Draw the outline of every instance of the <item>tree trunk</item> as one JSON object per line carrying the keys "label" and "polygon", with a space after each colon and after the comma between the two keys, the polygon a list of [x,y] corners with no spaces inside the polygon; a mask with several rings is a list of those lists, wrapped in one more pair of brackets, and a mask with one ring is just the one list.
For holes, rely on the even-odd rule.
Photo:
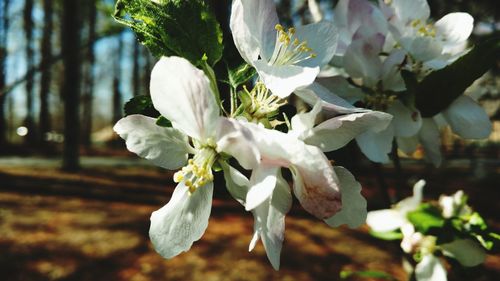
{"label": "tree trunk", "polygon": [[94,70],[95,56],[94,43],[96,40],[96,20],[97,12],[96,5],[95,1],[88,1],[88,42],[91,42],[87,50],[86,54],[87,66],[84,86],[83,101],[83,112],[82,116],[83,118],[82,123],[83,127],[82,134],[82,140],[84,147],[89,148],[91,145],[92,121],[93,105],[94,76]]}
{"label": "tree trunk", "polygon": [[[2,26],[0,40],[0,89],[2,89],[6,86],[7,64],[6,65],[7,55],[8,34],[9,26],[9,13],[8,15],[10,0],[3,0],[2,15],[2,20],[1,24]],[[7,142],[7,124],[5,114],[5,108],[6,94],[0,94],[0,147],[4,147]]]}
{"label": "tree trunk", "polygon": [[42,146],[46,144],[45,136],[51,129],[50,119],[49,98],[51,82],[51,73],[50,60],[52,56],[52,43],[53,19],[52,15],[53,11],[53,4],[52,0],[43,0],[44,19],[45,23],[44,24],[41,50],[42,54],[41,62],[41,66],[44,70],[41,75],[40,94],[39,130],[39,142]]}
{"label": "tree trunk", "polygon": [[[26,109],[27,111],[24,125],[28,128],[28,133],[26,139],[28,145],[33,145],[36,143],[37,139],[35,131],[34,110],[34,75],[32,74],[27,77],[26,84]],[[25,0],[25,4],[23,13],[24,19],[24,23],[23,25],[25,34],[26,42],[26,46],[25,51],[26,57],[27,69],[31,69],[34,65],[34,60],[33,35],[33,29],[34,25],[32,16],[34,1],[32,0]]]}
{"label": "tree trunk", "polygon": [[122,116],[122,96],[120,86],[120,81],[122,66],[121,68],[123,56],[123,33],[118,36],[118,43],[117,58],[115,64],[114,72],[113,87],[113,95],[112,106],[113,106],[112,110],[113,114],[112,118],[113,124],[119,121]]}
{"label": "tree trunk", "polygon": [[142,87],[141,86],[139,65],[140,53],[140,46],[136,39],[135,41],[134,39],[133,59],[133,95],[136,96],[141,94]]}
{"label": "tree trunk", "polygon": [[149,89],[150,80],[150,76],[152,69],[152,59],[150,54],[147,48],[142,48],[143,52],[143,57],[145,61],[143,76],[143,80],[142,84],[145,89],[146,89],[143,94],[148,95],[150,94]]}
{"label": "tree trunk", "polygon": [[79,85],[80,67],[79,49],[80,41],[80,23],[78,17],[78,12],[81,7],[79,0],[63,0],[61,37],[64,72],[64,79],[61,92],[64,102],[64,110],[65,114],[64,123],[64,137],[63,160],[63,170],[74,171],[79,169]]}

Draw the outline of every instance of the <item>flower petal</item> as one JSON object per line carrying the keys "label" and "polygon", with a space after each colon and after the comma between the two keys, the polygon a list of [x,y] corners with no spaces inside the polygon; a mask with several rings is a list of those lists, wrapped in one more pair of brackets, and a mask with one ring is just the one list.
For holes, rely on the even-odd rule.
{"label": "flower petal", "polygon": [[416,110],[412,110],[407,107],[400,101],[396,99],[389,107],[386,112],[394,116],[393,121],[394,129],[394,133],[396,137],[410,137],[416,135],[420,129],[422,121],[420,113]]}
{"label": "flower petal", "polygon": [[276,37],[275,25],[279,23],[275,5],[273,0],[234,0],[232,6],[230,22],[230,27],[235,45],[246,62],[252,65],[255,60],[261,55],[265,59],[269,59],[273,53]]}
{"label": "flower petal", "polygon": [[328,89],[324,86],[315,82],[305,88],[297,89],[294,93],[311,106],[315,106],[319,99],[322,101],[322,109],[329,115],[336,115],[367,111],[353,106],[348,102],[339,96],[333,93]]}
{"label": "flower petal", "polygon": [[368,131],[356,137],[356,141],[361,150],[366,157],[372,161],[380,163],[387,163],[389,160],[388,154],[391,152],[393,137],[394,139],[394,129],[392,123],[385,130],[378,132]]}
{"label": "flower petal", "polygon": [[299,88],[307,86],[313,83],[320,70],[319,67],[303,67],[295,65],[290,65],[276,66],[270,65],[264,60],[259,60],[254,62],[254,65],[260,77],[268,89],[270,89],[273,94],[281,98],[286,98],[294,91]]}
{"label": "flower petal", "polygon": [[458,12],[448,14],[443,17],[435,23],[436,32],[436,36],[442,38],[445,48],[445,52],[447,52],[446,48],[452,48],[455,46],[460,44],[468,39],[472,32],[473,28],[474,20],[472,16],[467,13]]}
{"label": "flower petal", "polygon": [[438,127],[435,121],[431,118],[423,118],[421,130],[420,129],[418,137],[423,146],[425,154],[426,159],[432,162],[436,167],[440,166],[442,161],[441,150],[441,143],[440,132]]}
{"label": "flower petal", "polygon": [[178,57],[162,57],[154,67],[151,74],[151,82],[150,86],[151,96],[154,106],[164,117],[171,121],[173,126],[191,137],[199,140],[203,140],[212,136],[215,131],[217,122],[216,122],[219,117],[219,108],[210,87],[210,83],[204,72],[196,68],[186,59]]}
{"label": "flower petal", "polygon": [[446,270],[440,260],[432,254],[428,254],[423,256],[422,260],[416,265],[415,270],[415,276],[417,281],[447,281],[447,275]]}
{"label": "flower petal", "polygon": [[332,23],[325,21],[301,26],[297,26],[295,35],[301,42],[306,40],[308,47],[310,47],[316,56],[315,58],[311,58],[299,63],[300,66],[309,67],[320,67],[327,64],[333,57],[337,48],[338,38],[338,32],[336,27]]}
{"label": "flower petal", "polygon": [[416,37],[405,37],[401,38],[400,42],[404,49],[410,53],[415,59],[419,61],[424,62],[439,58],[441,55],[443,50],[442,46],[435,38],[429,37],[423,37],[420,36]]}
{"label": "flower petal", "polygon": [[406,218],[402,214],[396,210],[392,209],[384,209],[382,210],[372,211],[368,212],[366,222],[371,229],[376,232],[387,232],[397,230],[406,222]]}
{"label": "flower petal", "polygon": [[373,111],[366,112],[343,115],[329,119],[321,123],[309,131],[302,135],[302,138],[307,144],[316,146],[325,152],[336,150],[344,146],[358,136],[369,130],[376,132],[379,132],[387,128],[387,126],[391,123],[392,117],[391,115],[383,112]]}
{"label": "flower petal", "polygon": [[277,179],[276,175],[278,171],[278,167],[270,165],[262,164],[254,169],[251,176],[250,181],[250,187],[246,196],[246,201],[245,208],[247,211],[251,210],[255,208],[261,204],[270,197],[274,190],[276,186]]}
{"label": "flower petal", "polygon": [[468,96],[463,95],[458,98],[443,112],[443,116],[450,125],[454,133],[455,133],[464,138],[477,139],[487,138],[491,133],[492,129],[492,125],[490,120],[484,109]]}
{"label": "flower petal", "polygon": [[[363,99],[365,95],[362,90],[358,88],[351,85],[344,77],[340,76],[336,76],[332,77],[320,79],[317,79],[318,83],[333,93],[344,99],[351,104],[353,104]],[[326,99],[325,101],[332,103]]]}
{"label": "flower petal", "polygon": [[118,134],[126,141],[127,149],[132,152],[140,156],[153,162],[154,164],[163,168],[172,170],[183,166],[186,162],[190,148],[187,136],[175,128],[167,128],[156,125],[156,119],[141,115],[130,115],[118,121],[113,129]]}
{"label": "flower petal", "polygon": [[324,222],[333,227],[337,227],[343,224],[347,224],[351,228],[356,228],[365,223],[367,216],[367,201],[361,194],[361,187],[360,183],[356,181],[353,175],[345,168],[337,166],[333,168],[339,179],[342,198],[342,210]]}
{"label": "flower petal", "polygon": [[194,193],[190,194],[188,189],[183,183],[179,183],[175,190],[169,203],[160,209],[152,213],[149,235],[155,249],[160,255],[167,259],[189,250],[194,242],[200,239],[208,225],[212,202],[213,186],[212,182],[204,186],[197,189]]}
{"label": "flower petal", "polygon": [[408,25],[411,21],[416,19],[420,20],[424,22],[430,17],[430,8],[426,0],[392,0],[389,5],[393,9],[395,14],[401,21],[404,25]]}
{"label": "flower petal", "polygon": [[320,219],[326,219],[331,217],[341,209],[341,199],[339,187],[339,180],[326,156],[316,147],[308,145],[304,145],[301,149],[296,149],[291,159],[292,164],[290,168],[292,172],[294,181],[294,191],[295,195],[305,210]]}
{"label": "flower petal", "polygon": [[246,198],[250,184],[250,181],[240,172],[223,161],[221,164],[227,189],[234,199],[236,199],[241,205],[245,206],[246,202]]}
{"label": "flower petal", "polygon": [[382,83],[384,90],[390,90],[398,92],[406,90],[405,84],[400,72],[402,64],[406,57],[406,53],[402,50],[396,50],[387,57],[383,63],[382,70]]}
{"label": "flower petal", "polygon": [[384,40],[384,35],[376,33],[368,38],[360,38],[353,41],[349,47],[348,47],[344,56],[344,68],[349,75],[355,78],[363,78],[363,85],[367,87],[374,87],[382,77],[382,63],[379,57],[379,54],[382,48]]}
{"label": "flower petal", "polygon": [[484,262],[486,254],[483,248],[476,242],[469,239],[461,239],[459,240],[454,240],[453,242],[441,245],[441,249],[442,248],[445,255],[452,257],[459,261],[463,266],[470,267],[476,266]]}
{"label": "flower petal", "polygon": [[219,123],[217,129],[217,149],[235,157],[241,166],[246,169],[251,169],[259,164],[261,156],[256,144],[255,146],[256,141],[249,129],[245,127],[246,123],[237,121],[233,119],[223,117],[219,119]]}
{"label": "flower petal", "polygon": [[416,150],[419,143],[418,135],[406,138],[404,137],[397,137],[396,139],[398,146],[398,148],[406,154],[409,155],[413,154]]}
{"label": "flower petal", "polygon": [[284,238],[285,222],[285,215],[290,210],[292,199],[288,184],[280,176],[271,198],[269,198],[263,203],[253,210],[254,218],[254,237],[258,234],[262,240],[268,258],[275,270],[278,270],[280,265],[280,255]]}

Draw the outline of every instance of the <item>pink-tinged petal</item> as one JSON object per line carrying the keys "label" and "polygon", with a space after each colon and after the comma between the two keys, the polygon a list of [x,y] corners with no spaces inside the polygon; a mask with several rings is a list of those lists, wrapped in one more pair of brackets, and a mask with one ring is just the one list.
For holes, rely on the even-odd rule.
{"label": "pink-tinged petal", "polygon": [[394,135],[394,127],[391,123],[385,130],[378,132],[368,131],[356,137],[356,141],[360,149],[366,157],[372,161],[379,163],[385,163],[389,162],[388,154],[391,152]]}
{"label": "pink-tinged petal", "polygon": [[305,210],[320,219],[326,219],[331,217],[341,210],[341,197],[339,187],[339,181],[329,161],[319,148],[307,145],[302,147],[295,152],[290,162],[292,163],[290,168],[292,172],[294,181],[294,191],[295,195]]}
{"label": "pink-tinged petal", "polygon": [[441,141],[440,132],[438,127],[435,121],[431,118],[424,118],[422,122],[422,126],[418,136],[420,141],[423,146],[426,159],[433,163],[436,167],[440,166],[442,161],[441,150]]}
{"label": "pink-tinged petal", "polygon": [[464,42],[468,39],[472,32],[474,23],[474,19],[470,14],[466,13],[451,13],[446,15],[439,20],[435,24],[436,32],[436,36],[442,40],[442,43],[445,47],[445,52],[448,52],[447,48],[451,48]]}
{"label": "pink-tinged petal", "polygon": [[278,66],[270,65],[264,60],[259,60],[254,63],[254,65],[260,77],[268,89],[275,95],[281,98],[286,98],[294,91],[299,88],[307,86],[313,83],[320,71],[319,67],[303,67],[295,65],[288,65]]}
{"label": "pink-tinged petal", "polygon": [[156,119],[140,115],[130,115],[118,121],[114,127],[115,132],[126,141],[127,149],[132,152],[142,157],[151,161],[156,165],[164,168],[173,170],[183,166],[187,161],[188,154],[192,149],[189,145],[187,136],[175,128],[166,128],[156,125]]}
{"label": "pink-tinged petal", "polygon": [[[345,30],[350,36],[349,40],[351,39],[353,34],[361,28],[372,29],[383,34],[387,33],[387,22],[382,12],[369,2],[364,0],[340,0],[334,10],[334,20],[337,26],[341,30]],[[346,43],[349,44],[350,41]]]}
{"label": "pink-tinged petal", "polygon": [[301,26],[297,26],[295,35],[301,42],[306,41],[308,46],[310,47],[316,56],[315,58],[310,58],[298,64],[298,65],[306,67],[320,67],[327,64],[331,60],[335,53],[338,41],[338,30],[334,25],[326,21]]}
{"label": "pink-tinged petal", "polygon": [[342,210],[324,222],[333,227],[337,227],[344,224],[351,228],[356,228],[365,223],[367,216],[367,201],[361,194],[361,187],[360,183],[356,181],[354,177],[346,168],[336,166],[338,167],[334,167],[335,172],[339,178],[342,201]]}
{"label": "pink-tinged petal", "polygon": [[367,87],[374,87],[382,77],[382,63],[379,57],[379,54],[383,45],[384,39],[383,35],[379,34],[375,34],[369,38],[362,38],[353,41],[349,47],[348,47],[344,56],[344,67],[347,73],[354,78],[363,78],[363,85]]}
{"label": "pink-tinged petal", "polygon": [[183,58],[177,57],[162,57],[152,70],[150,88],[152,101],[155,108],[166,118],[171,121],[173,126],[193,138],[200,140],[205,140],[206,138],[213,137],[219,116],[219,108],[210,87],[210,83],[204,72],[193,66],[190,62]]}
{"label": "pink-tinged petal", "polygon": [[464,138],[473,139],[480,139],[487,138],[491,133],[492,129],[492,125],[490,120],[484,109],[474,101],[470,96],[463,95],[458,98],[443,112],[443,116],[450,125],[454,133],[455,133]]}
{"label": "pink-tinged petal", "polygon": [[431,254],[428,254],[423,256],[422,260],[416,265],[415,270],[415,274],[416,280],[421,281],[447,281],[447,272],[439,258]]}
{"label": "pink-tinged petal", "polygon": [[246,62],[251,64],[258,59],[259,55],[266,60],[270,58],[273,52],[276,39],[276,34],[275,25],[279,23],[275,5],[273,0],[234,0],[232,6],[230,22],[230,26],[235,45]]}
{"label": "pink-tinged petal", "polygon": [[396,99],[389,107],[386,112],[394,116],[393,121],[394,129],[394,133],[396,137],[410,137],[416,135],[420,129],[422,123],[422,119],[420,114],[416,109],[412,110],[404,105],[403,103]]}
{"label": "pink-tinged petal", "polygon": [[170,201],[162,208],[152,213],[151,218],[151,225],[149,231],[150,238],[155,250],[162,256],[167,259],[189,250],[194,242],[200,239],[207,228],[212,204],[213,183],[211,182],[197,189],[194,193],[190,194],[188,188],[183,183],[179,183],[174,192]]}

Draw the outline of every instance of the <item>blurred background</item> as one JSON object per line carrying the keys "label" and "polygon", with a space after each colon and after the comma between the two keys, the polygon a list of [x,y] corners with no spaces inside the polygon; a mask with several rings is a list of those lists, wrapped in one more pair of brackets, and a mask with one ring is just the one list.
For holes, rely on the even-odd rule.
{"label": "blurred background", "polygon": [[[369,235],[366,227],[354,230],[342,227],[333,229],[304,212],[296,201],[288,219],[280,272],[274,271],[268,262],[262,244],[248,254],[248,244],[252,236],[253,218],[226,193],[223,180],[217,184],[211,219],[206,234],[189,251],[171,260],[163,260],[151,247],[147,233],[150,213],[167,203],[173,190],[172,173],[155,167],[128,152],[111,127],[122,117],[124,103],[135,95],[148,94],[149,74],[156,60],[136,40],[131,30],[115,23],[112,17],[114,0],[0,0],[0,280],[338,280],[340,271],[377,270],[388,272],[400,281],[408,277],[401,265],[401,253],[398,243],[377,240]],[[412,183],[421,178],[427,179],[426,197],[436,199],[442,193],[451,194],[461,188],[470,195],[470,202],[497,232],[500,228],[499,186],[500,110],[500,62],[496,67],[473,85],[468,94],[476,97],[492,119],[494,131],[488,139],[480,141],[463,141],[448,131],[443,132],[445,163],[438,169],[425,163],[421,150],[411,158],[401,155],[401,164],[373,165],[363,158],[354,144],[332,154],[337,164],[347,166],[361,183],[370,209],[386,208],[392,200],[410,195]],[[470,43],[500,31],[500,10],[497,0],[429,0],[434,20],[452,11],[467,11],[475,17],[475,30]],[[305,24],[312,20],[305,0],[276,0],[283,24]],[[500,255],[494,253],[488,256],[485,264],[459,275],[451,275],[450,280],[500,280]],[[212,0],[212,4],[224,28],[231,0]],[[332,19],[331,11],[337,1],[321,0],[326,20]]]}

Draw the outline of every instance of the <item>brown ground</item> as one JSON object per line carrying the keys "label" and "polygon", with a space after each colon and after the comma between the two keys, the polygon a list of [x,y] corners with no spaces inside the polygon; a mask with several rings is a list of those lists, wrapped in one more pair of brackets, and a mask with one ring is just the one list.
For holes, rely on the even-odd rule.
{"label": "brown ground", "polygon": [[[89,169],[76,175],[59,172],[55,169],[24,167],[0,167],[0,280],[291,280],[339,280],[340,270],[378,270],[390,273],[398,280],[406,280],[407,276],[401,266],[401,256],[398,244],[377,240],[369,236],[365,228],[354,230],[343,228],[332,228],[304,213],[297,204],[288,217],[285,242],[282,254],[280,271],[274,271],[268,262],[261,244],[252,252],[248,253],[248,244],[251,238],[253,221],[252,216],[222,192],[217,194],[208,229],[202,239],[193,245],[191,250],[170,260],[163,260],[151,247],[147,234],[150,213],[167,202],[172,188],[163,187],[169,183],[171,174],[149,167],[128,167]],[[490,255],[484,265],[457,276],[451,280],[500,280],[500,255]],[[487,193],[472,192],[471,202],[494,202],[498,200],[494,182],[482,187]],[[459,184],[466,190],[474,188],[473,182],[465,180],[459,176],[446,181],[434,181],[436,185],[447,184],[445,190],[453,190],[449,185]],[[368,182],[364,192],[368,197],[377,200],[377,189],[371,185],[374,180],[368,175],[359,177],[361,182]],[[490,224],[498,224],[498,206],[494,205],[486,215]]]}

